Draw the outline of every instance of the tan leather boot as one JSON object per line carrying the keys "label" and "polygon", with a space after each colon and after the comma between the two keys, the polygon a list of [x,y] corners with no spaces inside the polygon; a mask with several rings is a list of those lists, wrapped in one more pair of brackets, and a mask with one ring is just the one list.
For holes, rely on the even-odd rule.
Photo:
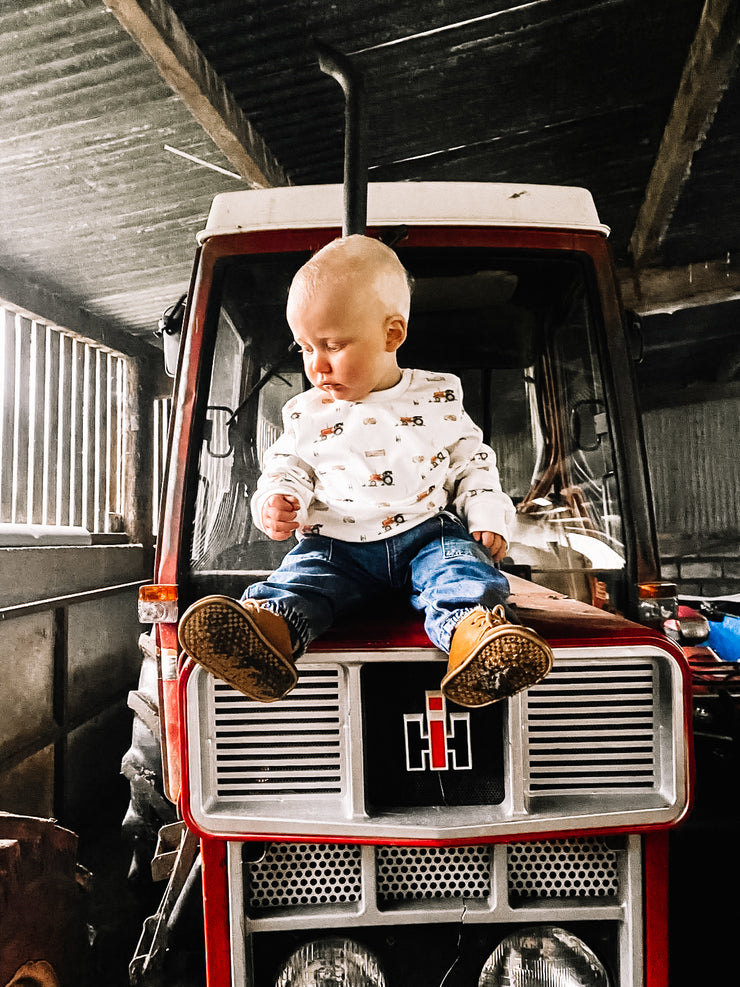
{"label": "tan leather boot", "polygon": [[179,642],[187,654],[213,674],[249,697],[262,702],[273,702],[287,694],[296,684],[297,676],[288,626],[283,618],[250,600],[239,602],[228,597],[214,595],[197,600],[181,618],[178,631]]}
{"label": "tan leather boot", "polygon": [[553,654],[546,642],[531,629],[508,623],[503,606],[498,606],[492,611],[478,608],[463,618],[457,625],[452,638],[447,672],[441,684],[442,691],[448,699],[462,706],[477,707],[489,705],[529,687],[543,679],[552,668]]}

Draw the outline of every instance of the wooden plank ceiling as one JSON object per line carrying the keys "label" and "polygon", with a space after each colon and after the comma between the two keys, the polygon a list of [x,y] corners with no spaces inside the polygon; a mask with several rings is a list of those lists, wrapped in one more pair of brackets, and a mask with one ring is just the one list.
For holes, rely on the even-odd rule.
{"label": "wooden plank ceiling", "polygon": [[202,226],[214,193],[246,187],[342,181],[343,97],[338,85],[319,70],[313,38],[346,54],[366,78],[370,180],[492,180],[583,185],[593,192],[602,220],[608,224],[627,302],[646,313],[725,303],[716,336],[724,347],[733,334],[740,289],[737,162],[740,158],[740,85],[737,72],[739,0],[531,0],[523,3],[478,0],[231,0],[7,0],[0,8],[0,202],[0,297],[35,300],[48,317],[78,306],[106,339],[126,351],[139,352],[161,313],[187,286],[196,233]]}

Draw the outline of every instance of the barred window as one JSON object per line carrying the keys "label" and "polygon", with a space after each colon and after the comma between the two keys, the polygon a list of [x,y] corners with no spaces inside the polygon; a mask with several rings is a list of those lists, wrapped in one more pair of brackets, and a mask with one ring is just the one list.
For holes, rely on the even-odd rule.
{"label": "barred window", "polygon": [[159,515],[159,508],[165,476],[168,434],[169,425],[172,409],[172,398],[162,398],[155,400],[153,407],[153,471],[152,475],[153,485],[153,533],[157,535]]}
{"label": "barred window", "polygon": [[0,300],[0,525],[35,525],[81,528],[91,533],[122,531],[124,487],[124,422],[127,361],[121,354],[79,337],[67,329],[46,323],[34,315]]}

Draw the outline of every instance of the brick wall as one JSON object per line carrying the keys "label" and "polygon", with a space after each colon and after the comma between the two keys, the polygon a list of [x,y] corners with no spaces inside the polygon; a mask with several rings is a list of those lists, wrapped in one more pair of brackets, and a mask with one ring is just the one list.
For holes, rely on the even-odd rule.
{"label": "brick wall", "polygon": [[712,597],[740,595],[740,538],[714,539],[708,542],[691,544],[680,538],[664,535],[660,537],[662,574],[664,579],[677,582],[681,595]]}

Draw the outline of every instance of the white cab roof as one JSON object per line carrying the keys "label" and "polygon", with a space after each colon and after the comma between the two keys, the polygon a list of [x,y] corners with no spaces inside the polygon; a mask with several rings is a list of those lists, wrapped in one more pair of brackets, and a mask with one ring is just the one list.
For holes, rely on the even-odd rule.
{"label": "white cab roof", "polygon": [[[577,187],[492,183],[452,182],[395,182],[368,184],[368,225],[429,225],[504,226],[550,228],[608,233],[610,228],[600,223],[590,191]],[[343,190],[341,185],[294,186],[223,193],[214,198],[205,230],[198,235],[199,242],[216,235],[247,231],[316,228],[342,226]]]}

